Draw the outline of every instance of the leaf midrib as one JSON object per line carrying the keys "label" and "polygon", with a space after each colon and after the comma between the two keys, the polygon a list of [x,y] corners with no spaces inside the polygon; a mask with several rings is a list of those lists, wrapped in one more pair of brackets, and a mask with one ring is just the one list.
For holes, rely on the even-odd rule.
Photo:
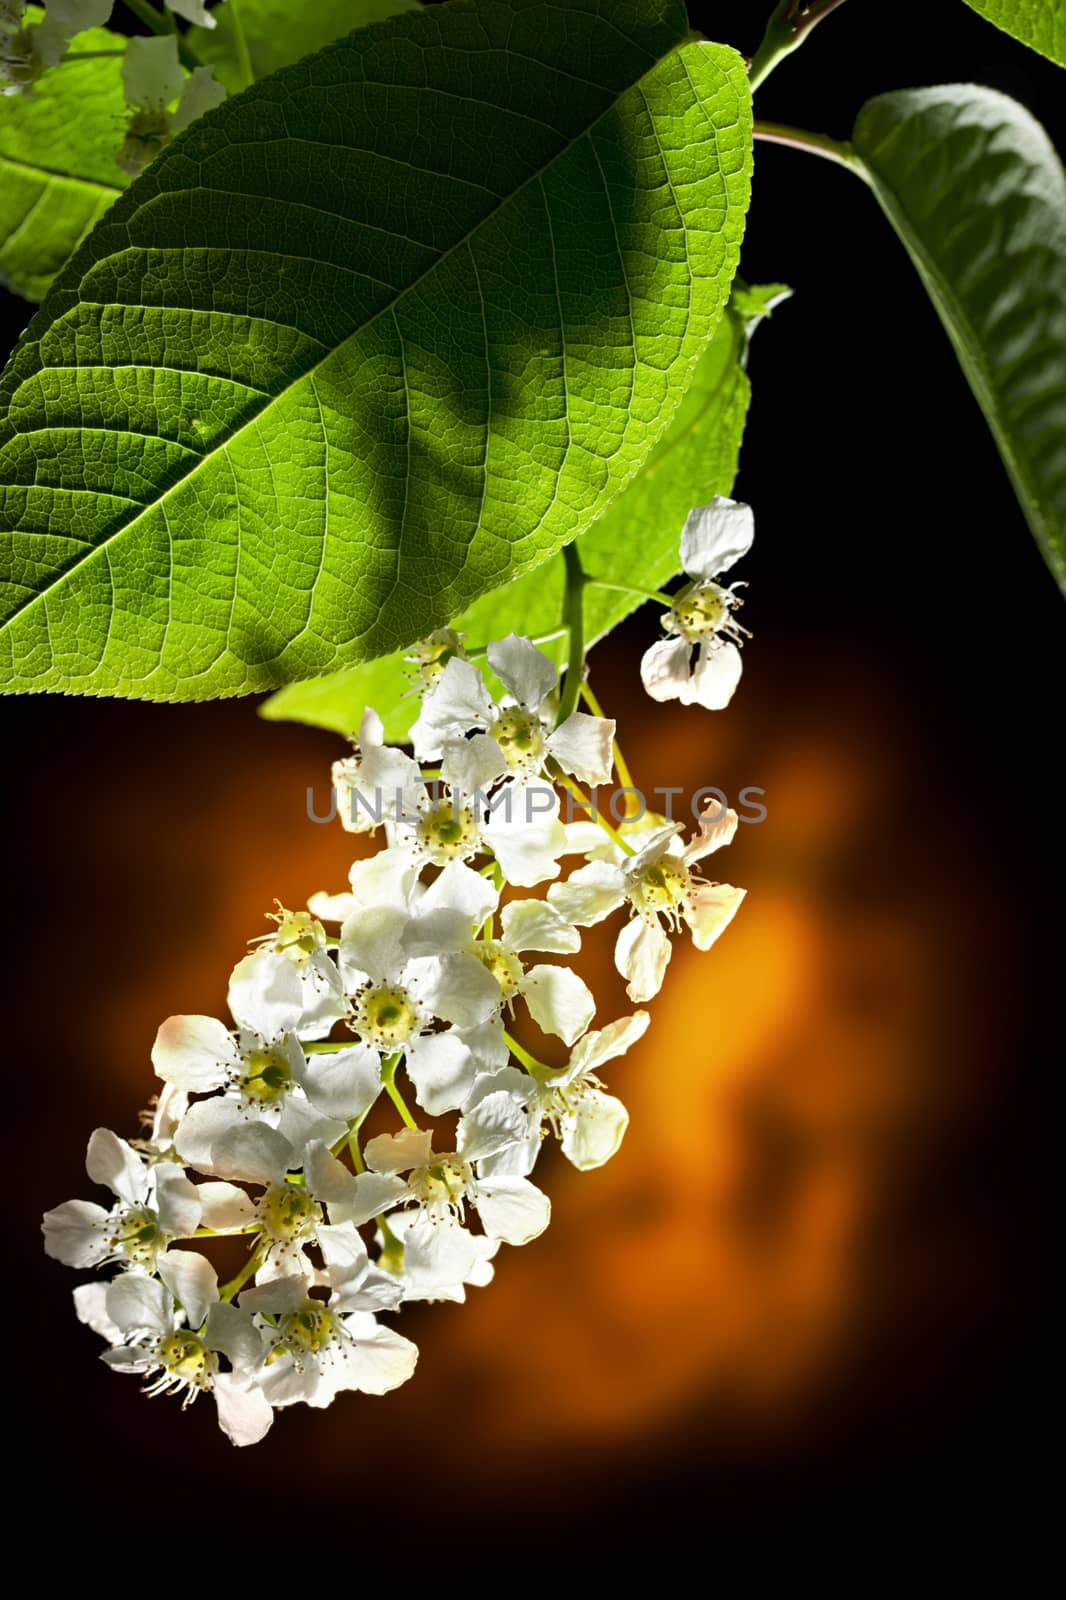
{"label": "leaf midrib", "polygon": [[[266,413],[300,383],[312,376],[351,341],[364,333],[386,314],[395,315],[395,308],[441,265],[460,249],[467,248],[482,229],[531,184],[540,180],[544,174],[583,139],[589,139],[596,128],[616,111],[622,97],[638,87],[675,52],[681,57],[693,42],[683,39],[616,94],[607,107],[576,136],[565,140],[552,156],[494,205],[474,227],[436,257],[419,275],[388,299],[368,318],[318,360],[300,372],[243,422],[241,426],[170,484],[165,491],[128,522],[122,524],[68,567],[46,588],[30,596],[0,623],[0,637],[24,614],[39,604],[44,604],[70,579],[98,556],[106,554],[112,542],[124,534],[132,534],[143,517],[166,505],[171,494],[207,468]],[[76,304],[106,307],[107,302],[84,301],[79,298]],[[550,505],[541,515],[531,532],[542,524]],[[103,257],[91,265],[95,268],[111,258]],[[186,191],[166,191],[169,197]],[[168,584],[168,594],[173,588],[172,576]],[[13,402],[22,384],[11,396]],[[393,587],[398,581],[398,575],[393,578]]]}
{"label": "leaf midrib", "polygon": [[119,195],[125,192],[124,186],[119,183],[112,184],[100,179],[88,178],[73,174],[63,172],[38,164],[25,161],[0,150],[0,164],[33,174],[32,175],[104,192]]}

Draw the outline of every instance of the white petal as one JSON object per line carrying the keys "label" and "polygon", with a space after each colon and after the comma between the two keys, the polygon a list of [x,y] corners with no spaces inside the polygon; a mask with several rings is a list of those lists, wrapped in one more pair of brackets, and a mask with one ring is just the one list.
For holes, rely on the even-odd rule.
{"label": "white petal", "polygon": [[341,931],[339,955],[340,970],[349,990],[359,986],[365,977],[373,984],[395,982],[407,959],[402,938],[410,920],[407,911],[393,905],[378,905],[357,909],[344,924]]}
{"label": "white petal", "polygon": [[244,1190],[229,1183],[219,1181],[203,1183],[197,1186],[201,1209],[201,1225],[218,1232],[242,1228],[255,1217],[255,1207],[251,1198]]}
{"label": "white petal", "polygon": [[399,749],[387,747],[365,751],[362,761],[361,791],[365,802],[359,809],[359,817],[373,827],[376,819],[396,819],[415,816],[426,791],[419,765]]}
{"label": "white petal", "polygon": [[595,1071],[607,1061],[623,1055],[644,1035],[650,1022],[650,1014],[644,1011],[639,1011],[631,1015],[619,1018],[602,1029],[589,1033],[577,1043],[572,1053],[566,1081]]}
{"label": "white petal", "polygon": [[210,1305],[218,1301],[217,1271],[206,1257],[195,1251],[169,1250],[158,1261],[158,1275],[185,1310],[188,1327],[198,1329],[203,1323]]}
{"label": "white petal", "polygon": [[457,1150],[467,1161],[475,1161],[493,1155],[524,1137],[526,1130],[526,1116],[511,1094],[504,1089],[488,1093],[459,1118],[457,1133]]}
{"label": "white petal", "polygon": [[86,1171],[92,1181],[108,1188],[119,1198],[130,1204],[136,1205],[144,1201],[148,1187],[148,1175],[144,1160],[124,1141],[108,1129],[100,1128],[94,1131],[89,1140],[86,1158]]}
{"label": "white petal", "polygon": [[443,744],[450,739],[460,738],[473,729],[484,730],[494,717],[494,706],[481,674],[473,664],[454,656],[447,663],[436,685],[424,697],[420,713],[412,727],[410,735],[416,756],[420,761],[440,757]]}
{"label": "white petal", "polygon": [[741,677],[742,661],[740,651],[730,642],[717,641],[712,645],[700,645],[696,667],[679,696],[684,705],[698,704],[709,710],[723,710],[729,703]]}
{"label": "white petal", "polygon": [[418,895],[413,908],[420,919],[425,914],[442,909],[463,913],[472,928],[479,926],[498,905],[499,891],[488,877],[478,872],[462,861],[456,860],[445,865],[435,880]]}
{"label": "white petal", "polygon": [[290,1092],[287,1096],[281,1110],[277,1131],[294,1151],[302,1150],[309,1140],[319,1140],[331,1146],[344,1136],[346,1129],[345,1122],[320,1110],[301,1092]]}
{"label": "white petal", "polygon": [[134,37],[129,39],[123,59],[121,73],[127,105],[149,109],[163,108],[179,97],[185,80],[178,58],[178,41],[174,34],[158,37]]}
{"label": "white petal", "polygon": [[519,704],[529,710],[536,711],[558,683],[558,672],[555,664],[526,637],[519,636],[512,632],[503,640],[490,642],[487,653],[489,662],[493,670]]}
{"label": "white petal", "polygon": [[507,774],[509,769],[501,749],[496,740],[485,734],[477,734],[470,739],[450,740],[444,743],[441,762],[441,777],[461,802],[486,794],[494,783]]}
{"label": "white petal", "polygon": [[418,1349],[412,1342],[390,1329],[376,1323],[372,1316],[362,1313],[351,1313],[343,1319],[351,1342],[345,1342],[340,1348],[340,1356],[335,1362],[335,1381],[337,1389],[354,1389],[361,1392],[380,1395],[397,1388],[412,1376],[418,1359]]}
{"label": "white petal", "polygon": [[320,921],[343,923],[357,907],[357,903],[353,895],[346,892],[331,894],[325,891],[318,891],[308,899],[308,908]]}
{"label": "white petal", "polygon": [[307,1283],[303,1275],[275,1277],[266,1282],[257,1282],[254,1288],[244,1290],[239,1297],[240,1309],[247,1312],[262,1312],[281,1315],[288,1314],[299,1309],[307,1296]]}
{"label": "white petal", "polygon": [[369,1171],[354,1176],[350,1199],[342,1204],[330,1204],[330,1216],[333,1221],[349,1221],[358,1227],[389,1210],[410,1194],[407,1183],[398,1174]]}
{"label": "white petal", "polygon": [[739,819],[736,812],[724,806],[713,797],[708,802],[700,819],[697,834],[683,851],[683,859],[686,864],[691,864],[730,844],[736,833]]}
{"label": "white petal", "polygon": [[592,926],[608,916],[625,901],[625,878],[620,868],[609,862],[591,862],[572,874],[564,883],[552,885],[548,891],[548,903],[567,921],[580,926]]}
{"label": "white petal", "polygon": [[563,917],[555,907],[539,899],[529,898],[508,902],[501,914],[501,923],[505,945],[517,952],[532,950],[555,953],[573,953],[581,948],[581,936],[577,929]]}
{"label": "white petal", "polygon": [[376,1173],[397,1173],[425,1166],[430,1156],[432,1137],[431,1132],[414,1129],[403,1129],[400,1133],[380,1135],[368,1141],[364,1150],[364,1158],[369,1169]]}
{"label": "white petal", "polygon": [[108,1253],[106,1238],[109,1228],[110,1214],[103,1208],[93,1203],[76,1199],[67,1202],[45,1213],[42,1222],[45,1254],[72,1267],[85,1268],[97,1265]]}
{"label": "white petal", "polygon": [[629,921],[620,931],[615,945],[615,962],[617,970],[627,979],[627,994],[632,1001],[641,1002],[651,999],[659,992],[671,954],[670,940],[657,921],[646,922],[638,916]]}
{"label": "white petal", "polygon": [[170,1016],[159,1028],[150,1056],[157,1075],[176,1087],[192,1092],[207,1092],[222,1085],[229,1069],[238,1064],[239,1056],[232,1036],[218,1019],[200,1015]]}
{"label": "white petal", "polygon": [[303,1017],[303,988],[300,977],[291,960],[284,954],[265,947],[240,961],[231,973],[228,997],[229,1008],[239,1027],[251,1031],[268,1040],[297,1028]]}
{"label": "white petal", "polygon": [[692,644],[682,637],[670,637],[658,641],[644,653],[641,663],[641,678],[646,692],[654,701],[663,702],[680,698],[687,689],[691,673]]}
{"label": "white petal", "polygon": [[520,988],[533,1019],[544,1032],[557,1035],[569,1046],[586,1030],[595,1013],[595,1001],[585,982],[568,967],[543,964],[530,968]]}
{"label": "white petal", "polygon": [[[464,1300],[463,1285],[482,1263],[482,1240],[454,1221],[430,1222],[411,1212],[411,1221],[401,1232],[404,1248],[404,1300]],[[397,1225],[407,1220],[402,1216],[393,1220]]]}
{"label": "white petal", "polygon": [[525,1177],[494,1176],[479,1183],[478,1212],[487,1234],[511,1245],[521,1245],[529,1242],[545,1230],[550,1220],[551,1207],[549,1198]]}
{"label": "white petal", "polygon": [[380,1057],[378,1050],[366,1045],[357,1044],[342,1050],[312,1053],[308,1058],[304,1076],[304,1088],[311,1102],[321,1111],[330,1116],[347,1120],[359,1116],[373,1104],[381,1090]]}
{"label": "white petal", "polygon": [[218,1097],[195,1103],[183,1120],[175,1139],[175,1148],[183,1160],[196,1170],[229,1180],[246,1180],[269,1184],[283,1177],[292,1155],[288,1142],[278,1131],[257,1120],[243,1117],[237,1102],[228,1098]]}
{"label": "white petal", "polygon": [[329,1151],[321,1141],[310,1141],[304,1153],[304,1169],[308,1190],[314,1199],[331,1207],[349,1202],[354,1198],[355,1191],[353,1174]]}
{"label": "white petal", "polygon": [[320,1225],[316,1231],[316,1241],[321,1249],[330,1285],[336,1289],[357,1284],[368,1270],[369,1262],[366,1246],[356,1228],[351,1223],[339,1225]]}
{"label": "white petal", "polygon": [[431,1116],[438,1116],[461,1107],[470,1093],[479,1070],[478,1059],[467,1043],[464,1035],[453,1029],[444,1032],[423,1036],[412,1041],[405,1058],[406,1071],[414,1086],[418,1103]]}
{"label": "white petal", "polygon": [[595,786],[610,783],[613,771],[613,743],[616,727],[614,720],[575,712],[548,737],[548,748],[564,770],[575,775],[584,783]]}
{"label": "white petal", "polygon": [[108,1283],[103,1281],[96,1281],[80,1285],[72,1291],[77,1319],[110,1343],[117,1344],[122,1340],[122,1331],[107,1314],[106,1303]]}
{"label": "white petal", "polygon": [[215,78],[213,68],[209,66],[197,66],[183,85],[178,106],[172,118],[172,126],[175,132],[181,131],[202,115],[225,100],[227,92],[224,86]]}
{"label": "white petal", "polygon": [[125,1273],[112,1280],[108,1287],[106,1297],[106,1314],[126,1334],[136,1331],[146,1331],[162,1336],[170,1331],[174,1322],[172,1296],[161,1282],[139,1274]]}
{"label": "white petal", "polygon": [[190,1237],[201,1222],[201,1202],[198,1189],[187,1177],[182,1167],[172,1162],[156,1164],[152,1171],[152,1181],[154,1193],[154,1205],[162,1231],[172,1238]]}
{"label": "white petal", "polygon": [[607,860],[617,860],[622,853],[599,824],[593,820],[576,818],[565,823],[566,847],[565,853],[575,853]]}
{"label": "white petal", "polygon": [[236,1374],[247,1374],[256,1370],[260,1364],[263,1352],[263,1336],[248,1313],[230,1303],[216,1301],[208,1307],[205,1332],[205,1341],[210,1349],[223,1353],[230,1361]]}
{"label": "white petal", "polygon": [[254,1380],[240,1378],[234,1373],[221,1373],[216,1376],[212,1390],[216,1404],[220,1428],[237,1447],[258,1443],[270,1429],[273,1419],[273,1410],[261,1387]]}
{"label": "white petal", "polygon": [[325,951],[316,951],[307,962],[295,967],[301,986],[301,1012],[298,1029],[303,1038],[316,1040],[327,1036],[335,1023],[346,1016],[348,1008],[341,976],[335,964]]}
{"label": "white petal", "polygon": [[709,505],[695,508],[689,514],[682,530],[680,551],[682,567],[691,578],[709,580],[726,571],[750,549],[754,535],[754,518],[750,507],[719,495]]}
{"label": "white petal", "polygon": [[628,1111],[619,1099],[600,1091],[588,1090],[579,1097],[576,1109],[561,1118],[561,1146],[564,1154],[578,1170],[587,1171],[601,1166],[618,1151],[629,1121]]}
{"label": "white petal", "polygon": [[365,908],[387,906],[406,911],[418,876],[419,868],[408,849],[390,848],[353,863],[349,875],[351,888],[356,906]]}
{"label": "white petal", "polygon": [[383,1271],[371,1265],[357,1283],[353,1282],[336,1291],[331,1302],[340,1312],[362,1311],[373,1313],[395,1311],[404,1300],[404,1286],[401,1278],[390,1272]]}
{"label": "white petal", "polygon": [[170,1083],[165,1083],[156,1098],[151,1130],[151,1142],[154,1148],[162,1150],[172,1145],[174,1133],[188,1109],[188,1094]]}
{"label": "white petal", "polygon": [[434,1016],[462,1027],[474,1027],[487,1020],[500,1005],[501,993],[498,982],[477,957],[460,952],[439,957],[422,957],[413,959],[405,970],[405,980]]}
{"label": "white petal", "polygon": [[700,887],[692,897],[686,919],[691,930],[694,944],[699,951],[706,951],[710,948],[732,920],[747,892],[727,884],[715,884]]}

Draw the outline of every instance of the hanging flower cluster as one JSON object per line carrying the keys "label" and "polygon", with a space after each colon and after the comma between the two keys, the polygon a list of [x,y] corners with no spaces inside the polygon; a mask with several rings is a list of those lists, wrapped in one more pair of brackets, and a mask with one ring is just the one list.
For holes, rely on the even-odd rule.
{"label": "hanging flower cluster", "polygon": [[[456,633],[445,629],[415,648],[411,661],[422,694],[409,754],[384,742],[381,719],[367,710],[351,755],[333,766],[333,789],[345,828],[384,836],[380,850],[354,863],[345,892],[313,895],[306,910],[277,909],[272,928],[233,969],[227,994],[231,1023],[200,1015],[170,1016],[158,1030],[151,1059],[162,1086],[146,1136],[129,1142],[102,1128],[88,1141],[87,1175],[112,1194],[108,1205],[72,1199],[44,1216],[45,1250],[71,1267],[117,1269],[74,1290],[77,1316],[107,1341],[106,1363],[145,1376],[149,1394],[212,1395],[222,1429],[238,1445],[262,1439],[278,1409],[300,1402],[323,1408],[345,1388],[381,1395],[410,1378],[419,1352],[390,1320],[410,1301],[464,1300],[467,1288],[488,1283],[500,1245],[525,1245],[549,1225],[550,1200],[530,1178],[549,1134],[578,1170],[598,1168],[619,1150],[629,1116],[599,1074],[643,1035],[650,1018],[642,1009],[594,1028],[595,997],[566,960],[581,949],[582,929],[625,910],[614,954],[634,1002],[658,993],[670,953],[670,933],[686,924],[698,949],[707,950],[733,917],[744,891],[705,880],[698,865],[733,838],[738,817],[714,803],[686,841],[680,824],[653,815],[615,826],[598,813],[584,787],[610,784],[618,761],[614,722],[600,714],[574,653],[563,692],[555,664],[527,638],[512,635],[487,647],[487,665],[506,691],[498,701]],[[247,1242],[245,1264],[226,1284],[198,1243],[237,1235]],[[528,1021],[556,1041],[545,1063],[518,1040]],[[574,710],[580,687],[594,711]]]}

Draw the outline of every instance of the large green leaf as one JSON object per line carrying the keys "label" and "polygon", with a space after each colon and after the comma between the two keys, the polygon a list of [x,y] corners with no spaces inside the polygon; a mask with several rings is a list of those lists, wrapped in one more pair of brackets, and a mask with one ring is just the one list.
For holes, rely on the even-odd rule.
{"label": "large green leaf", "polygon": [[[990,426],[1030,526],[1053,573],[1066,592],[1066,186],[1061,165],[1043,130],[1022,106],[991,89],[962,85],[886,94],[871,101],[861,111],[854,132],[854,147],[865,163],[875,194],[910,254],[938,312]],[[945,455],[945,470],[965,472],[965,463]]]}
{"label": "large green leaf", "polygon": [[[62,65],[45,72],[31,94],[0,96],[0,284],[32,300],[39,300],[86,233],[114,201],[129,181],[115,163],[114,154],[120,142],[126,114],[120,74],[125,38],[98,27],[79,34]],[[85,59],[89,52],[115,51],[108,59]],[[44,16],[40,8],[30,7],[27,16],[32,23]]]}
{"label": "large green leaf", "polygon": [[1061,0],[965,0],[971,8],[999,28],[1061,66],[1066,67],[1066,4]]}
{"label": "large green leaf", "polygon": [[[691,386],[673,422],[630,485],[579,540],[583,564],[590,577],[654,590],[679,572],[679,532],[690,508],[732,488],[749,398],[749,384],[743,365],[747,340],[756,323],[789,291],[779,284],[763,288],[737,288],[731,308],[699,364]],[[403,740],[417,711],[402,651],[328,676],[288,685],[259,708],[266,719],[306,722],[348,735],[357,728],[365,706],[373,706],[383,718],[388,739]],[[544,566],[482,597],[455,623],[474,649],[513,630],[544,640],[542,648],[561,662],[565,659],[566,639],[546,637],[558,630],[563,600],[563,561],[554,557]],[[644,601],[639,595],[591,586],[585,591],[586,637],[595,642]]]}
{"label": "large green leaf", "polygon": [[5,572],[0,608],[3,688],[195,699],[265,688],[391,651],[454,616],[481,594],[533,566],[591,523],[632,475],[672,418],[724,305],[742,237],[750,170],[749,94],[742,59],[725,47],[690,41],[682,0],[456,0],[379,23],[263,81],[207,115],[177,139],[105,216],[50,293],[0,384],[0,523]]}
{"label": "large green leaf", "polygon": [[246,86],[239,62],[236,19],[244,36],[253,77],[259,79],[294,62],[355,30],[417,6],[420,0],[315,0],[310,6],[295,0],[226,0],[211,12],[216,24],[214,29],[199,27],[189,29],[188,40],[202,63],[212,65],[216,76],[233,94]]}

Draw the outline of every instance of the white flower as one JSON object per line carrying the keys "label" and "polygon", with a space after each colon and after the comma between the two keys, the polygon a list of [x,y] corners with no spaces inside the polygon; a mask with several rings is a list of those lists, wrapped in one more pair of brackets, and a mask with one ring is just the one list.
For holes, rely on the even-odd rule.
{"label": "white flower", "polygon": [[454,657],[466,660],[466,653],[462,635],[450,628],[441,628],[409,647],[404,655],[411,675],[424,691],[434,687],[439,681],[448,662]]}
{"label": "white flower", "polygon": [[121,74],[126,102],[130,107],[146,111],[161,111],[178,99],[185,83],[185,75],[179,62],[177,37],[173,33],[160,36],[134,37],[129,40],[123,60]]}
{"label": "white flower", "polygon": [[315,1039],[327,1036],[333,1025],[345,1015],[347,1007],[339,972],[328,952],[326,934],[321,922],[309,912],[288,910],[276,902],[278,910],[269,916],[277,925],[275,931],[254,941],[260,952],[269,951],[285,956],[295,969],[302,987],[298,1025],[301,1037]]}
{"label": "white flower", "polygon": [[232,1167],[227,1141],[244,1123],[261,1122],[279,1130],[285,1141],[299,1149],[312,1136],[334,1141],[344,1133],[344,1119],[358,1114],[372,1103],[380,1088],[376,1057],[356,1047],[330,1055],[306,1057],[295,1031],[303,1019],[304,985],[298,972],[286,954],[265,949],[239,962],[230,978],[229,1005],[239,1029],[235,1037],[219,1020],[203,1016],[174,1016],[161,1025],[151,1055],[158,1076],[179,1088],[199,1094],[222,1088],[224,1095],[193,1104],[182,1121],[174,1141],[183,1161],[224,1178],[244,1176]]}
{"label": "white flower", "polygon": [[754,536],[753,516],[749,507],[717,495],[710,505],[691,510],[681,534],[681,563],[691,582],[678,594],[663,624],[671,636],[653,645],[642,658],[641,673],[646,692],[658,702],[677,698],[685,705],[698,704],[713,711],[727,706],[739,682],[742,666],[738,645],[746,633],[733,616],[741,601],[735,590],[715,581],[749,550]]}
{"label": "white flower", "polygon": [[[215,80],[212,67],[199,67],[187,78],[179,61],[177,34],[148,37],[134,36],[128,42],[121,69],[125,100],[133,113],[127,126],[125,141],[115,157],[118,167],[135,177],[190,123],[226,98],[225,87]],[[172,113],[169,108],[177,101],[177,107]]]}
{"label": "white flower", "polygon": [[216,19],[211,13],[207,11],[203,0],[164,0],[168,10],[195,25],[209,29],[216,27]]}
{"label": "white flower", "polygon": [[682,921],[688,926],[696,949],[707,951],[732,920],[746,892],[731,885],[705,882],[692,870],[695,863],[732,841],[738,822],[737,814],[714,803],[716,815],[702,817],[696,836],[686,847],[679,844],[677,823],[658,828],[639,852],[628,857],[616,847],[613,860],[594,860],[548,891],[550,902],[565,918],[579,926],[594,925],[627,901],[633,916],[618,934],[615,950],[616,969],[628,980],[628,998],[643,1003],[659,992],[672,949],[663,922],[676,930]]}
{"label": "white flower", "polygon": [[422,797],[424,786],[419,765],[400,750],[384,744],[383,725],[376,712],[369,708],[364,712],[355,746],[355,754],[332,763],[332,781],[338,813],[344,830],[355,833],[372,832],[388,816],[416,811]]}
{"label": "white flower", "polygon": [[[148,1395],[182,1393],[185,1407],[206,1391],[215,1399],[220,1427],[236,1445],[257,1443],[272,1426],[272,1410],[257,1381],[265,1345],[249,1314],[219,1300],[214,1271],[205,1258],[193,1252],[173,1252],[159,1270],[163,1281],[128,1274],[109,1283],[85,1284],[73,1292],[78,1317],[113,1345],[102,1357],[115,1370],[155,1376],[147,1391]],[[231,1371],[220,1371],[219,1354],[229,1359]],[[178,1299],[185,1311],[180,1315],[174,1300]]]}
{"label": "white flower", "polygon": [[406,1130],[396,1135],[382,1135],[368,1142],[364,1154],[368,1171],[352,1179],[351,1220],[358,1224],[397,1206],[417,1205],[422,1219],[441,1226],[462,1222],[466,1202],[476,1209],[487,1237],[514,1245],[525,1244],[538,1236],[549,1224],[551,1208],[548,1198],[522,1175],[482,1175],[478,1164],[524,1136],[526,1129],[521,1113],[507,1094],[487,1094],[471,1112],[460,1117],[455,1151],[434,1151],[430,1131]]}
{"label": "white flower", "polygon": [[85,1167],[91,1180],[111,1189],[118,1202],[109,1209],[91,1202],[72,1200],[44,1214],[45,1253],[73,1267],[86,1268],[117,1261],[124,1267],[153,1271],[172,1240],[191,1236],[201,1221],[201,1203],[196,1187],[187,1178],[182,1167],[170,1161],[150,1165],[136,1150],[109,1130],[97,1129],[89,1140]]}
{"label": "white flower", "polygon": [[273,1406],[282,1407],[301,1402],[317,1408],[328,1406],[340,1391],[347,1389],[382,1395],[411,1378],[419,1355],[415,1344],[376,1322],[375,1311],[395,1309],[402,1297],[402,1285],[396,1278],[370,1265],[365,1245],[353,1226],[320,1227],[318,1239],[326,1266],[321,1278],[330,1289],[328,1301],[313,1296],[304,1275],[276,1278],[245,1292],[240,1298],[240,1310],[271,1314],[277,1323],[262,1323],[263,1335],[270,1345],[270,1354],[261,1378],[262,1391]]}
{"label": "white flower", "polygon": [[[572,1044],[588,1026],[595,1012],[595,1001],[585,982],[567,967],[544,963],[525,968],[520,955],[531,950],[568,955],[580,949],[581,935],[553,907],[533,898],[507,903],[501,914],[501,938],[473,936],[470,922],[456,918],[453,912],[423,907],[408,937],[409,948],[463,949],[479,960],[499,985],[500,1001],[510,1009],[516,997],[521,995],[538,1027]],[[481,878],[484,908],[472,921],[479,930],[494,909],[495,893]],[[433,1105],[423,1098],[421,1102],[433,1115],[462,1106],[462,1098],[446,1102],[438,1098]]]}
{"label": "white flower", "polygon": [[[466,1287],[481,1287],[491,1282],[494,1274],[493,1260],[502,1241],[485,1233],[474,1234],[452,1217],[429,1219],[416,1210],[392,1212],[389,1221],[390,1232],[398,1242],[402,1255],[397,1271],[404,1302],[425,1301],[466,1302]],[[392,1246],[379,1234],[383,1247],[383,1259]]]}
{"label": "white flower", "polygon": [[[353,911],[342,926],[339,951],[341,972],[352,1001],[349,1026],[376,1060],[403,1050],[409,1075],[419,1084],[421,1062],[442,1049],[468,1048],[471,1036],[498,1013],[501,1000],[499,986],[482,962],[462,948],[454,929],[465,930],[467,938],[497,898],[493,886],[457,860],[447,865],[430,887],[419,884],[413,869],[379,881],[382,894],[390,897]],[[445,943],[426,933],[435,912],[443,919],[451,935]],[[441,1045],[451,1034],[431,1031],[440,1023],[452,1024],[457,1033],[449,1045]]]}
{"label": "white flower", "polygon": [[549,757],[565,771],[592,785],[609,783],[613,766],[612,744],[616,727],[614,721],[574,711],[560,727],[553,729],[554,707],[559,680],[556,665],[526,637],[513,634],[488,646],[488,662],[509,692],[496,706],[478,670],[466,660],[450,659],[436,684],[425,696],[421,712],[410,732],[416,754],[423,760],[439,757],[448,742],[464,739],[474,730],[489,734],[499,749],[507,772],[524,777],[540,776]]}
{"label": "white flower", "polygon": [[629,1122],[628,1113],[622,1101],[605,1092],[596,1072],[607,1061],[623,1055],[646,1032],[650,1019],[647,1012],[640,1011],[619,1019],[602,1029],[585,1034],[577,1043],[566,1066],[558,1071],[534,1075],[511,1067],[481,1080],[470,1102],[471,1112],[483,1097],[502,1092],[508,1095],[526,1118],[523,1138],[482,1162],[481,1172],[492,1177],[504,1173],[528,1175],[537,1160],[546,1123],[559,1139],[564,1156],[581,1171],[601,1166],[617,1152]]}

